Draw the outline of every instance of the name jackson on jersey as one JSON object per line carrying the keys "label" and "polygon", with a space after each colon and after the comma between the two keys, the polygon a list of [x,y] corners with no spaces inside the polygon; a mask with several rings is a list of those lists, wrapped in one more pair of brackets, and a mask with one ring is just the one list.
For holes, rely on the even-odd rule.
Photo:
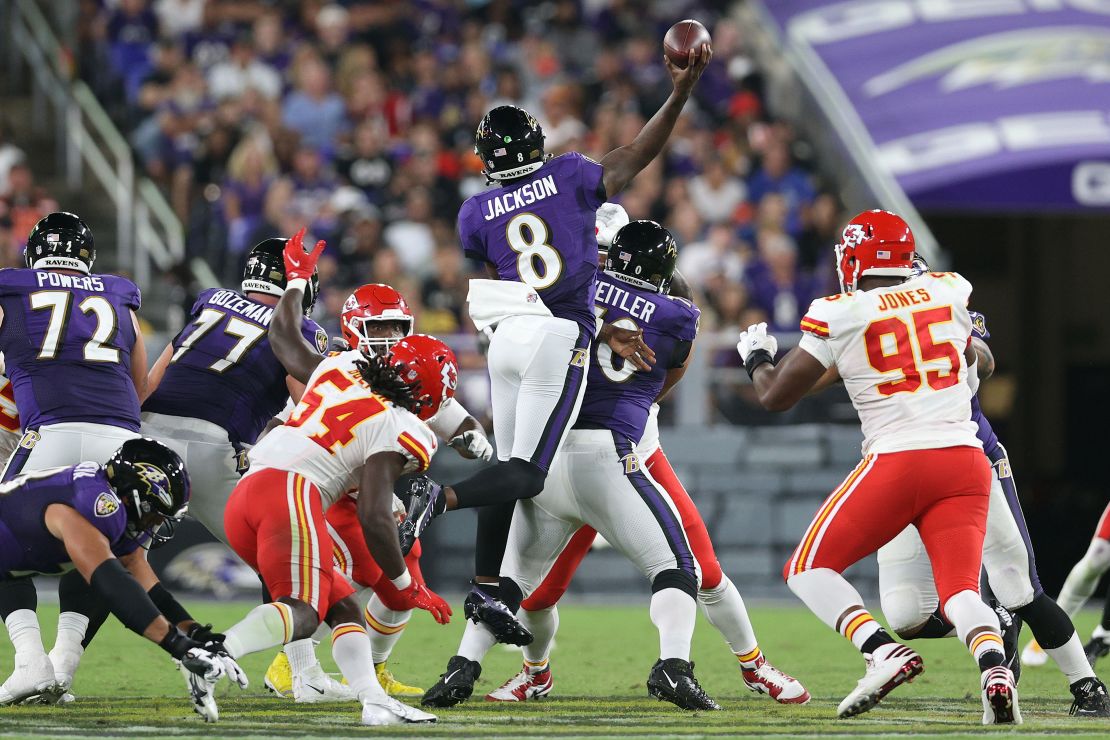
{"label": "name jackson on jersey", "polygon": [[523,185],[515,190],[503,194],[493,198],[485,203],[484,220],[489,221],[505,214],[525,207],[551,196],[557,195],[559,191],[551,174]]}

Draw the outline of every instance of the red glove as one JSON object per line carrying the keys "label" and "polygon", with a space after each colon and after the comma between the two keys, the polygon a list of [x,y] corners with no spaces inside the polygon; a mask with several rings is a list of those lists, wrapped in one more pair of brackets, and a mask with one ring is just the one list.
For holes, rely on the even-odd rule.
{"label": "red glove", "polygon": [[414,581],[409,587],[398,592],[408,608],[419,608],[430,612],[438,624],[448,624],[452,611],[448,603],[441,597],[430,590],[424,585]]}
{"label": "red glove", "polygon": [[309,280],[315,272],[318,260],[326,245],[324,240],[318,241],[311,253],[306,253],[302,244],[307,228],[303,228],[287,240],[283,254],[287,283],[297,279]]}

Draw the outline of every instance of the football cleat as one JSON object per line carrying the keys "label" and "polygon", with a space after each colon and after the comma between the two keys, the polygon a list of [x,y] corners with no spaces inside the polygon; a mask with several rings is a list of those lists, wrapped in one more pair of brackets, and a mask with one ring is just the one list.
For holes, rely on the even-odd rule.
{"label": "football cleat", "polygon": [[0,687],[0,705],[8,705],[20,703],[31,704],[55,704],[65,690],[57,685],[54,668],[48,656],[43,653],[30,658],[20,659],[17,654],[14,671]]}
{"label": "football cleat", "polygon": [[1005,661],[1004,665],[1012,671],[1015,686],[1019,682],[1021,671],[1021,662],[1019,646],[1019,640],[1023,622],[1020,616],[1011,612],[992,599],[990,605],[996,613],[1000,625],[1004,651]]}
{"label": "football cleat", "polygon": [[356,697],[349,687],[341,683],[326,673],[320,665],[316,664],[302,675],[294,675],[292,679],[292,691],[294,701],[300,703],[313,703],[356,700]]}
{"label": "football cleat", "polygon": [[664,660],[658,660],[653,666],[647,681],[648,694],[660,700],[666,700],[683,709],[690,710],[720,710],[721,708],[702,688],[693,673],[693,663],[675,657]]}
{"label": "football cleat", "polygon": [[391,696],[418,697],[424,695],[424,690],[420,688],[402,683],[395,678],[388,666],[386,662],[375,664],[375,670],[379,683],[385,692]]}
{"label": "football cleat", "polygon": [[1110,699],[1105,684],[1096,677],[1088,677],[1075,682],[1070,687],[1074,700],[1069,712],[1072,716],[1091,717],[1110,717]]}
{"label": "football cleat", "polygon": [[777,702],[783,704],[807,704],[810,700],[810,694],[798,680],[784,673],[766,661],[765,657],[760,655],[753,669],[741,669],[743,680],[745,684],[751,691],[768,695]]}
{"label": "football cleat", "polygon": [[279,651],[267,669],[264,678],[264,684],[269,691],[282,698],[294,699],[293,690],[293,678],[290,664],[284,651]]}
{"label": "football cleat", "polygon": [[865,674],[858,682],[856,688],[838,705],[838,717],[843,718],[852,717],[863,713],[873,708],[891,691],[898,686],[911,681],[924,670],[923,659],[913,649],[895,642],[882,645],[869,656],[865,656],[867,664]]}
{"label": "football cleat", "polygon": [[447,708],[467,700],[473,692],[474,686],[481,674],[481,664],[457,655],[450,659],[446,669],[434,686],[427,690],[421,700],[421,705]]}
{"label": "football cleat", "polygon": [[442,486],[426,476],[417,476],[411,480],[409,488],[409,504],[405,519],[398,527],[400,546],[403,555],[407,556],[415,544],[434,518],[445,512],[446,502]]}
{"label": "football cleat", "polygon": [[982,673],[982,700],[984,712],[982,721],[984,725],[999,724],[1023,724],[1018,702],[1018,693],[1012,672],[1004,666],[996,666]]}
{"label": "football cleat", "polygon": [[484,624],[491,631],[499,643],[523,646],[533,643],[534,636],[517,618],[504,602],[484,591],[475,584],[464,601],[464,616],[477,624]]}
{"label": "football cleat", "polygon": [[372,726],[418,723],[434,723],[438,720],[435,715],[404,704],[390,697],[384,695],[371,699],[362,700],[362,708],[361,725]]}
{"label": "football cleat", "polygon": [[1041,647],[1036,639],[1032,639],[1023,650],[1020,657],[1022,664],[1032,667],[1039,667],[1045,665],[1048,659],[1048,655]]}
{"label": "football cleat", "polygon": [[1092,668],[1095,667],[1097,660],[1110,654],[1110,634],[1097,627],[1092,635],[1091,639],[1084,647],[1086,656]]}
{"label": "football cleat", "polygon": [[218,721],[219,715],[218,708],[215,701],[215,691],[216,681],[209,681],[187,669],[180,661],[174,660],[185,680],[187,689],[190,695],[194,711],[207,722],[213,723]]}
{"label": "football cleat", "polygon": [[500,687],[486,695],[486,701],[509,702],[520,702],[543,697],[550,693],[553,687],[553,677],[549,666],[534,674],[526,664],[520,672],[509,679]]}

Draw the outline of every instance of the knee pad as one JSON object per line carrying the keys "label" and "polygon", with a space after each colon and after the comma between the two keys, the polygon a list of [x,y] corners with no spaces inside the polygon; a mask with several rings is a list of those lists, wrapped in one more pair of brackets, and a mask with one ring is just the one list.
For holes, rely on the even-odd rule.
{"label": "knee pad", "polygon": [[920,590],[909,586],[899,586],[881,592],[880,603],[883,614],[891,629],[901,637],[908,640],[917,635],[923,625],[929,620],[937,605],[927,603]]}
{"label": "knee pad", "polygon": [[[1012,612],[1031,603],[1037,595],[1034,587],[1030,579],[1027,563],[1008,563],[1000,568],[987,571],[990,588],[999,604]],[[1023,547],[1021,553],[1024,557],[1026,552]]]}
{"label": "knee pad", "polygon": [[698,587],[698,581],[696,575],[688,571],[676,568],[662,571],[657,574],[652,581],[652,594],[668,588],[675,588],[687,594],[697,601]]}
{"label": "knee pad", "polygon": [[503,485],[520,492],[520,499],[532,498],[542,492],[548,472],[533,463],[517,458],[513,458],[501,465],[503,469]]}

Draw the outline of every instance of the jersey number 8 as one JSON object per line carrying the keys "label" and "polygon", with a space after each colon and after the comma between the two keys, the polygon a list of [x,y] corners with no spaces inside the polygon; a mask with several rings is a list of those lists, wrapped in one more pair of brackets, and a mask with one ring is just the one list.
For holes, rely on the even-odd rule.
{"label": "jersey number 8", "polygon": [[563,263],[559,252],[547,241],[550,237],[550,228],[543,219],[532,213],[522,213],[511,219],[506,226],[506,239],[511,249],[518,254],[517,263],[517,271],[522,281],[536,290],[542,290],[556,284],[563,270]]}

